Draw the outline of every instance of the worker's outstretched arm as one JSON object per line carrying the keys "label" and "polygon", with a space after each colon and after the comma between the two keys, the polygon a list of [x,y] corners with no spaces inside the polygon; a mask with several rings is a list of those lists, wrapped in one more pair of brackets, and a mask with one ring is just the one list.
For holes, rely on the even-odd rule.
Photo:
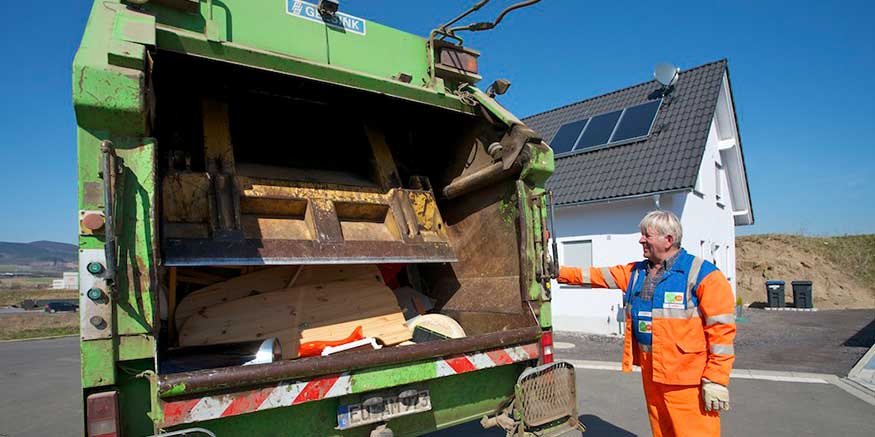
{"label": "worker's outstretched arm", "polygon": [[634,262],[626,265],[621,265],[610,267],[591,267],[585,270],[577,267],[560,267],[558,282],[576,285],[588,286],[594,288],[605,288],[625,290],[630,281],[631,273],[634,267]]}
{"label": "worker's outstretched arm", "polygon": [[735,358],[734,351],[734,340],[736,332],[735,315],[735,304],[731,286],[723,274],[718,269],[704,277],[696,291],[699,302],[699,309],[705,325],[704,329],[708,346],[708,360],[704,371],[703,378],[724,386],[728,385],[730,373]]}

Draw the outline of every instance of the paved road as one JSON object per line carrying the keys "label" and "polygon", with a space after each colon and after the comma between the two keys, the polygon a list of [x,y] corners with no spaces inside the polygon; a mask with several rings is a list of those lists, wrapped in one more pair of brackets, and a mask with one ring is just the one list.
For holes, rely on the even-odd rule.
{"label": "paved road", "polygon": [[79,346],[77,337],[67,337],[58,339],[0,343],[0,437],[25,436],[70,436],[82,434],[78,427],[81,422],[81,409],[79,365]]}
{"label": "paved road", "polygon": [[[80,422],[78,359],[78,340],[73,338],[22,342],[0,343],[0,437],[37,436],[68,436],[82,435],[77,427]],[[724,436],[820,436],[839,435],[843,437],[875,436],[875,408],[830,384],[808,384],[736,379],[731,384],[734,408],[724,419]],[[649,427],[645,415],[639,374],[625,374],[613,371],[577,369],[577,379],[581,419],[590,429],[584,436],[649,436]],[[476,423],[436,433],[431,437],[466,436],[499,437],[505,435],[497,430],[483,431]]]}
{"label": "paved road", "polygon": [[[875,435],[875,408],[830,384],[809,384],[737,379],[731,382],[731,394],[734,401],[733,410],[723,415],[722,432],[724,436],[763,436],[778,437],[815,436],[870,437]],[[611,436],[620,437],[647,436],[651,435],[645,409],[639,373],[629,374],[605,370],[578,370],[577,374],[580,420],[589,428],[583,437]],[[475,424],[456,428],[451,432],[434,433],[435,437],[463,436],[504,437],[504,433],[483,431]]]}
{"label": "paved road", "polygon": [[[753,309],[746,309],[744,315],[751,321],[739,323],[735,347],[737,359],[735,364],[736,368],[823,373],[845,376],[875,342],[875,310],[853,310],[802,312],[777,312]],[[570,359],[621,362],[623,343],[622,338],[591,336],[560,332],[555,335],[555,340],[574,344],[574,349],[562,351],[564,357]]]}
{"label": "paved road", "polygon": [[0,307],[0,314],[5,314],[20,313],[25,312],[25,310],[21,308],[9,307]]}

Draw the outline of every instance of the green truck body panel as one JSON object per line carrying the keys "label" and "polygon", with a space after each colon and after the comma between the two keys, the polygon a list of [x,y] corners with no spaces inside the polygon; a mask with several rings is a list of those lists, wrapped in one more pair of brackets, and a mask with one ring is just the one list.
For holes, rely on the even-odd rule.
{"label": "green truck body panel", "polygon": [[[239,0],[201,1],[195,14],[163,5],[169,2],[151,2],[137,8],[117,0],[95,0],[74,64],[72,78],[73,101],[78,127],[78,207],[81,212],[105,210],[100,145],[105,139],[113,142],[117,164],[113,195],[117,248],[117,280],[113,300],[112,339],[81,340],[81,369],[83,397],[104,390],[119,390],[124,436],[148,435],[160,431],[162,415],[155,378],[158,328],[158,280],[159,262],[156,211],[156,141],[147,137],[150,106],[148,80],[151,50],[165,50],[305,78],[477,116],[481,111],[446,90],[443,79],[430,84],[426,39],[369,21],[364,36],[288,14],[286,0],[254,1]],[[517,377],[525,366],[517,363],[435,380],[435,363],[423,362],[357,371],[353,384],[353,394],[411,384],[427,385],[434,403],[432,412],[402,417],[388,423],[397,435],[415,435],[473,420],[492,413],[513,394]],[[337,405],[345,398],[334,398],[199,423],[219,435],[335,435]],[[520,177],[527,183],[517,194],[526,200],[523,212],[528,236],[540,235],[545,181],[553,172],[553,153],[546,145],[533,148]],[[543,251],[530,238],[526,249],[528,293],[543,328],[550,328],[550,307],[535,268]],[[520,121],[474,86],[464,89],[495,117],[510,126]],[[104,249],[104,235],[79,235],[80,249]],[[368,426],[343,432],[346,436],[368,435]],[[179,387],[164,395],[184,394],[185,386]],[[409,83],[398,80],[399,73],[413,77]],[[456,89],[458,84],[446,83],[447,89]]]}

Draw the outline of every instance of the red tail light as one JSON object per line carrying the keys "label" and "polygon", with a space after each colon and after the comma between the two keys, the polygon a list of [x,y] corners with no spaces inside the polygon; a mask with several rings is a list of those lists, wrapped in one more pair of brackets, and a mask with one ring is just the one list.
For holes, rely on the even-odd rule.
{"label": "red tail light", "polygon": [[440,51],[440,55],[438,61],[441,65],[470,73],[477,74],[478,72],[478,60],[476,52],[465,51],[461,50],[456,50],[448,48],[444,48]]}
{"label": "red tail light", "polygon": [[544,330],[540,340],[542,363],[547,364],[554,362],[553,349],[553,345],[552,330]]}
{"label": "red tail light", "polygon": [[89,395],[86,400],[86,424],[88,437],[117,437],[119,433],[118,392],[113,391]]}
{"label": "red tail light", "polygon": [[434,40],[434,64],[436,76],[447,79],[472,83],[480,80],[479,69],[479,52],[471,49],[440,40]]}

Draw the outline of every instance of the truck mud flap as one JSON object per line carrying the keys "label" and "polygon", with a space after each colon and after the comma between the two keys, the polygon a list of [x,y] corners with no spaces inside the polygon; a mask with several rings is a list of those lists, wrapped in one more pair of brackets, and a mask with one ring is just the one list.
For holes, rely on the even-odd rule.
{"label": "truck mud flap", "polygon": [[572,364],[562,361],[558,361],[553,363],[527,369],[519,376],[516,387],[516,402],[517,412],[522,422],[521,430],[525,431],[522,436],[534,431],[538,436],[560,435],[572,429],[584,430],[578,419],[575,372]]}

